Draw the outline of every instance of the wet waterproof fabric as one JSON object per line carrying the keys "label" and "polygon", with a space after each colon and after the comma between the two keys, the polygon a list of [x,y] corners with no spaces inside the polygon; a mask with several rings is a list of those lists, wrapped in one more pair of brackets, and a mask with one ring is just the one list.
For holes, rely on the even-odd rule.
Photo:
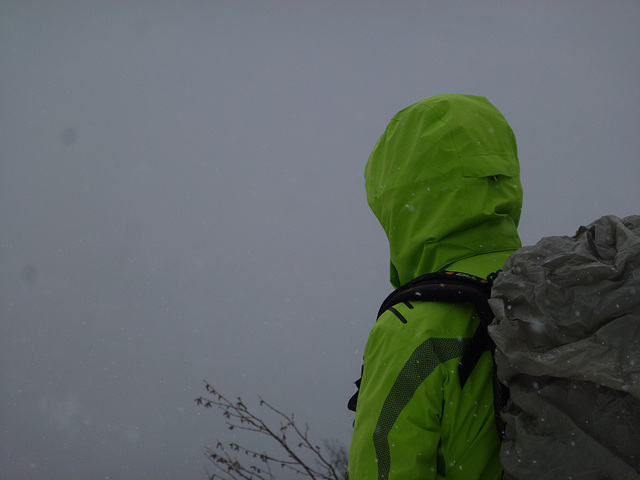
{"label": "wet waterproof fabric", "polygon": [[497,345],[496,360],[499,379],[510,387],[512,404],[503,412],[507,427],[501,455],[506,479],[558,480],[570,478],[584,480],[640,478],[640,215],[621,219],[608,215],[579,230],[574,237],[546,237],[534,246],[522,248],[511,257],[494,283],[490,304],[497,318],[488,330]]}
{"label": "wet waterproof fabric", "polygon": [[476,255],[518,249],[521,245],[516,229],[520,217],[522,198],[516,142],[512,131],[502,114],[484,97],[460,95],[439,95],[415,104],[399,112],[392,120],[375,146],[365,169],[365,185],[368,203],[388,236],[391,256],[391,283],[396,288],[422,274],[438,271],[458,260]]}
{"label": "wet waterproof fabric", "polygon": [[[522,199],[515,136],[501,113],[486,98],[466,95],[439,95],[417,103],[399,112],[392,120],[373,150],[365,170],[366,188],[369,204],[386,232],[390,242],[392,286],[397,287],[418,276],[445,268],[484,277],[500,268],[511,253],[521,246],[517,231]],[[426,302],[398,304],[381,315],[374,325],[365,347],[363,371],[349,456],[349,480],[473,479],[496,480],[500,478],[499,443],[493,409],[492,373],[493,363],[489,352],[485,352],[462,389],[457,366],[479,323],[472,305]]]}

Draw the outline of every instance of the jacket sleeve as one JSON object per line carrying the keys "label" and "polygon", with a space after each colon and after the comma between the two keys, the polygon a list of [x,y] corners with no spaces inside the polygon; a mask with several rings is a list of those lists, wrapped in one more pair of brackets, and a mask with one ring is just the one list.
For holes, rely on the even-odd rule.
{"label": "jacket sleeve", "polygon": [[387,318],[381,317],[371,331],[364,354],[364,366],[349,457],[349,480],[384,479],[388,480],[439,479],[444,475],[443,459],[439,452],[443,406],[443,390],[448,370],[442,362],[461,354],[461,343],[454,339],[430,338],[419,338],[409,335],[410,329],[394,328],[393,322],[400,321],[392,316]]}

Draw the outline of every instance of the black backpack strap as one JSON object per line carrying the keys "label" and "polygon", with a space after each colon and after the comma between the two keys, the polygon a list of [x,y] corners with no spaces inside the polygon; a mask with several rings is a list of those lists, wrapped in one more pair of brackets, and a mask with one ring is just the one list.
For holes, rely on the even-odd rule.
{"label": "black backpack strap", "polygon": [[465,353],[459,365],[459,375],[462,388],[465,384],[483,352],[490,348],[493,352],[494,345],[488,334],[487,328],[494,318],[487,301],[490,296],[492,283],[495,273],[486,280],[466,273],[449,271],[440,271],[418,277],[397,289],[388,296],[383,303],[378,313],[378,318],[388,309],[401,302],[420,301],[471,303],[475,306],[480,322],[469,347]]}
{"label": "black backpack strap", "polygon": [[[494,345],[488,334],[487,328],[494,318],[487,301],[490,296],[492,283],[497,273],[490,275],[487,280],[465,273],[445,270],[420,276],[398,288],[387,297],[382,304],[378,313],[377,318],[398,303],[414,301],[424,301],[470,303],[474,304],[479,317],[480,323],[468,348],[459,365],[459,375],[462,388],[465,384],[483,352],[490,348],[493,354]],[[357,393],[349,400],[349,409],[355,410],[357,399]],[[360,379],[355,383],[359,387]]]}
{"label": "black backpack strap", "polygon": [[[423,301],[471,303],[475,306],[479,319],[479,324],[469,345],[458,366],[461,388],[463,388],[484,351],[489,350],[494,357],[495,344],[488,334],[488,327],[495,317],[488,303],[491,293],[492,282],[498,275],[499,271],[492,274],[485,279],[461,272],[442,271],[418,277],[397,289],[388,296],[382,304],[378,313],[378,318],[387,310],[401,302]],[[509,395],[508,388],[498,381],[494,362],[493,382],[495,418],[499,436],[503,440],[505,425],[500,414],[501,409],[506,405]],[[348,409],[355,412],[361,379],[355,382],[358,389],[348,402]]]}
{"label": "black backpack strap", "polygon": [[355,412],[356,410],[357,403],[359,391],[363,374],[364,364],[361,369],[361,375],[359,379],[354,382],[356,386],[357,389],[355,393],[349,400],[347,405],[348,409],[349,410]]}
{"label": "black backpack strap", "polygon": [[378,318],[392,306],[405,301],[422,301],[455,302],[474,303],[479,310],[491,312],[486,301],[490,296],[492,281],[493,276],[486,280],[466,273],[449,271],[439,271],[439,272],[422,275],[403,285],[390,294],[382,304],[378,313]]}

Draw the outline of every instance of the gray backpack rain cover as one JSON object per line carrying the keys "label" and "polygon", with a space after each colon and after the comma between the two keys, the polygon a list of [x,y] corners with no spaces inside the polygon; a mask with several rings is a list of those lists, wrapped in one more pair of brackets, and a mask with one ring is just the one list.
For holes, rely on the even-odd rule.
{"label": "gray backpack rain cover", "polygon": [[640,215],[621,218],[606,216],[579,230],[574,237],[546,237],[535,245],[518,250],[509,259],[494,284],[490,304],[497,318],[488,329],[497,346],[496,359],[498,378],[510,388],[511,400],[501,413],[507,425],[501,453],[505,479],[557,480],[640,479]]}

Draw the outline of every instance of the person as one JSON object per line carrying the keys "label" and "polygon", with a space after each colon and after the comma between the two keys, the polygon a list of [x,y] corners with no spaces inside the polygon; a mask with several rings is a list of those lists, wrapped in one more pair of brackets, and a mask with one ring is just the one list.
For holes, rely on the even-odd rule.
{"label": "person", "polygon": [[[390,279],[395,289],[421,275],[446,269],[484,278],[500,269],[505,261],[521,244],[517,231],[522,205],[522,191],[515,136],[502,114],[485,97],[457,94],[445,94],[425,99],[400,111],[393,118],[375,146],[365,168],[365,183],[368,203],[388,236],[391,260]],[[493,408],[493,360],[490,351],[484,352],[462,388],[456,368],[478,325],[474,307],[465,303],[412,302],[399,304],[383,313],[373,326],[366,344],[348,464],[349,480],[475,479],[498,480],[502,473],[499,458],[500,443]]]}

